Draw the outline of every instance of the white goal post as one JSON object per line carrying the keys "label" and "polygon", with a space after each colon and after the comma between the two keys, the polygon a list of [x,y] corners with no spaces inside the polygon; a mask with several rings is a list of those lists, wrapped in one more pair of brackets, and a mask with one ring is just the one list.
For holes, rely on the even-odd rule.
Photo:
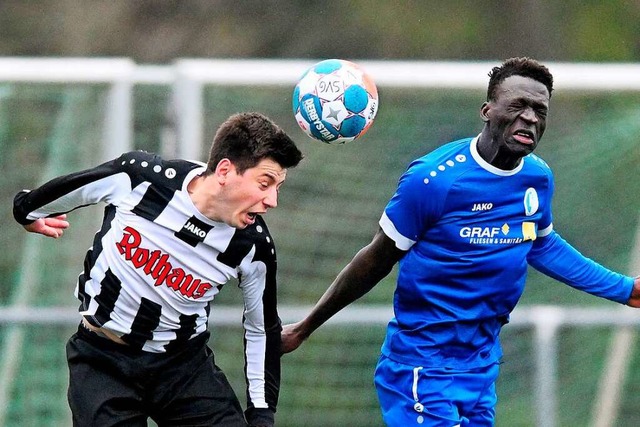
{"label": "white goal post", "polygon": [[[203,142],[203,90],[206,85],[261,85],[291,86],[315,60],[203,59],[178,59],[167,65],[140,65],[127,58],[6,58],[0,58],[0,84],[8,82],[22,83],[105,84],[109,87],[105,111],[103,154],[104,159],[115,157],[133,146],[133,89],[135,85],[160,84],[172,86],[176,125],[178,156],[186,158],[198,158]],[[528,306],[515,309],[509,327],[531,327],[535,330],[537,426],[552,427],[557,426],[556,387],[557,331],[564,326],[617,326],[623,328],[640,326],[640,316],[629,308],[574,308],[547,306]],[[384,61],[358,60],[380,87],[455,88],[486,89],[488,71],[499,62],[482,62]],[[554,76],[554,85],[558,90],[585,91],[625,91],[640,92],[640,64],[610,63],[551,63],[546,63]],[[48,324],[72,325],[78,322],[77,310],[65,307],[30,307],[20,303],[14,306],[0,307],[0,325]],[[330,320],[330,326],[348,323],[385,324],[392,315],[390,307],[351,306]],[[240,308],[217,306],[212,315],[212,324],[237,324]],[[280,306],[281,316],[285,322],[300,320],[311,307]],[[632,265],[638,266],[640,249],[636,243]]]}
{"label": "white goal post", "polygon": [[[103,83],[111,85],[107,105],[105,131],[104,158],[112,158],[132,145],[132,93],[134,84],[173,84],[179,156],[197,159],[203,139],[202,94],[204,85],[292,85],[315,60],[209,59],[178,59],[167,66],[139,65],[127,58],[40,58],[0,57],[0,82],[63,83]],[[498,62],[378,61],[358,60],[380,87],[453,88],[486,89],[487,73]],[[624,63],[551,63],[546,63],[554,75],[554,86],[559,90],[592,91],[640,91],[640,64]]]}

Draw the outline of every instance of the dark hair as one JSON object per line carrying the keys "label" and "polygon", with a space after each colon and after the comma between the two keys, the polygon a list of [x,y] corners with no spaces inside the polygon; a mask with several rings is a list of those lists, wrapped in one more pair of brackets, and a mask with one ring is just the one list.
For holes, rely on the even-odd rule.
{"label": "dark hair", "polygon": [[548,68],[533,59],[526,57],[516,57],[505,60],[501,66],[494,67],[489,74],[490,78],[487,93],[487,101],[495,100],[496,92],[497,87],[508,77],[515,75],[531,78],[543,84],[547,87],[550,96],[553,89],[553,77]]}
{"label": "dark hair", "polygon": [[240,174],[256,165],[265,158],[270,158],[284,168],[296,167],[302,159],[303,155],[296,146],[294,142],[283,130],[267,117],[257,112],[246,112],[232,115],[220,125],[214,137],[207,165],[207,173],[212,173],[222,159],[227,158],[233,163]]}

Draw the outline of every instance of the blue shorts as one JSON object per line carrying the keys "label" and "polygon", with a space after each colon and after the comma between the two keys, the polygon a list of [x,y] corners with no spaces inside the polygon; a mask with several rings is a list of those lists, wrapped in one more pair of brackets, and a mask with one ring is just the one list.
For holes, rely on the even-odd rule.
{"label": "blue shorts", "polygon": [[447,427],[467,426],[482,427],[494,425],[495,407],[497,400],[495,383],[499,372],[499,364],[495,363],[489,366],[470,370],[459,370],[444,368],[430,368],[416,367],[396,362],[383,355],[379,360],[375,372],[374,380],[382,412],[383,419],[387,426],[407,427],[412,426]]}

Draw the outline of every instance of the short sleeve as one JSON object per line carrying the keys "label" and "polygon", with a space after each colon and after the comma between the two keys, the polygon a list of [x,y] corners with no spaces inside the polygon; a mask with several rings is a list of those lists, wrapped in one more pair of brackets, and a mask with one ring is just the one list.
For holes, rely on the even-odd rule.
{"label": "short sleeve", "polygon": [[444,201],[446,191],[443,187],[441,182],[430,181],[426,163],[422,160],[418,160],[410,165],[406,172],[400,178],[396,191],[386,206],[379,223],[386,235],[395,241],[397,247],[402,250],[407,250],[414,244],[430,225],[434,223],[440,215]]}

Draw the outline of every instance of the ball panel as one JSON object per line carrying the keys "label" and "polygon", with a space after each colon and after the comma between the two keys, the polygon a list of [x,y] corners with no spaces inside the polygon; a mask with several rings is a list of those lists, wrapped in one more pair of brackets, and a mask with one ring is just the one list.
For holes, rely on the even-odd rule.
{"label": "ball panel", "polygon": [[329,143],[334,143],[339,136],[338,131],[328,124],[322,121],[316,121],[310,126],[311,135],[315,138],[324,142]]}
{"label": "ball panel", "polygon": [[299,97],[305,94],[310,93],[315,93],[315,87],[318,80],[320,76],[314,72],[308,72],[298,83],[296,87],[300,88],[299,89]]}
{"label": "ball panel", "polygon": [[299,110],[300,102],[300,88],[297,84],[294,90],[292,100],[292,107],[295,115]]}
{"label": "ball panel", "polygon": [[330,60],[325,60],[318,63],[312,67],[314,71],[319,74],[328,74],[333,72],[343,67],[343,61],[336,59],[328,59]]}
{"label": "ball panel", "polygon": [[366,125],[366,121],[363,116],[355,115],[349,117],[344,120],[341,126],[340,130],[340,134],[346,137],[357,137],[362,131]]}
{"label": "ball panel", "polygon": [[295,115],[295,117],[296,121],[301,129],[308,135],[310,135],[309,124],[302,116],[301,112],[299,110]]}
{"label": "ball panel", "polygon": [[372,98],[377,99],[378,97],[378,93],[377,88],[373,80],[370,75],[369,75],[365,73],[363,75],[363,83],[365,88]]}
{"label": "ball panel", "polygon": [[352,85],[345,90],[344,95],[344,104],[346,108],[350,111],[355,113],[359,113],[363,111],[368,105],[369,95],[363,86],[357,85]]}
{"label": "ball panel", "polygon": [[372,124],[374,119],[375,119],[377,112],[379,103],[377,98],[370,98],[367,106],[365,112],[363,112],[363,114],[367,120],[369,122]]}
{"label": "ball panel", "polygon": [[300,101],[300,111],[303,118],[305,120],[309,123],[313,123],[319,119],[322,109],[320,101],[314,94],[305,94]]}
{"label": "ball panel", "polygon": [[312,94],[305,94],[300,101],[300,117],[308,123],[308,129],[307,133],[311,136],[321,140],[326,140],[331,141],[338,137],[338,131],[328,123],[322,120],[322,105],[320,99],[316,96]]}
{"label": "ball panel", "polygon": [[333,73],[326,75],[322,76],[317,82],[315,86],[316,92],[317,95],[324,100],[332,101],[339,98],[339,97],[343,96],[345,89],[345,84],[342,78],[337,74]]}
{"label": "ball panel", "polygon": [[332,141],[322,141],[330,145],[338,145],[347,143],[352,141],[356,138],[352,137],[347,137],[341,136]]}
{"label": "ball panel", "polygon": [[373,123],[372,121],[369,121],[362,130],[359,134],[358,137],[363,136],[370,128]]}
{"label": "ball panel", "polygon": [[338,128],[343,121],[349,114],[346,107],[340,100],[326,103],[322,106],[322,120],[329,123],[334,127]]}

